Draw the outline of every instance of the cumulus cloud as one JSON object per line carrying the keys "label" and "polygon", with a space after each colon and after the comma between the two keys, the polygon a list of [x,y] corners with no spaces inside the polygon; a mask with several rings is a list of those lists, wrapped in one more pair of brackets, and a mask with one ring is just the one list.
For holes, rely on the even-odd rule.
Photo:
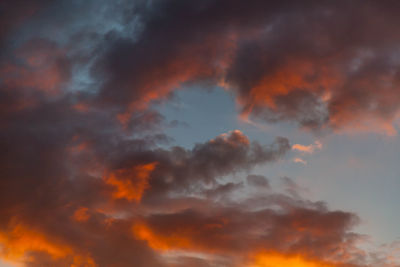
{"label": "cumulus cloud", "polygon": [[[114,116],[110,116],[101,109],[82,113],[72,107],[71,95],[55,98],[41,98],[39,104],[23,109],[14,109],[3,114],[2,120],[0,164],[4,175],[0,182],[2,190],[0,209],[0,241],[2,245],[1,256],[8,260],[22,263],[27,266],[132,266],[170,266],[154,248],[132,233],[132,227],[147,219],[151,214],[176,210],[180,213],[182,204],[191,207],[213,205],[212,200],[229,193],[239,185],[219,183],[219,178],[240,171],[246,171],[257,165],[275,161],[282,157],[290,148],[288,140],[281,137],[267,147],[251,141],[242,133],[236,130],[195,146],[190,150],[179,147],[164,150],[156,146],[160,139],[152,134],[142,138],[138,137],[148,128],[137,128],[128,134]],[[192,194],[202,195],[197,204],[185,199]],[[165,207],[169,202],[173,209]],[[154,122],[142,121],[148,125]],[[174,198],[174,193],[182,196]]]}
{"label": "cumulus cloud", "polygon": [[[315,202],[301,198],[293,181],[286,177],[287,194],[278,194],[263,175],[248,175],[245,181],[233,181],[234,174],[246,175],[256,166],[274,163],[284,157],[290,149],[311,153],[320,147],[319,142],[310,146],[290,145],[288,138],[278,137],[269,145],[251,141],[242,131],[234,130],[188,148],[178,146],[168,147],[170,138],[161,129],[170,123],[152,107],[159,101],[165,101],[177,90],[194,83],[207,87],[219,85],[234,93],[242,117],[251,116],[274,122],[288,120],[313,129],[327,128],[337,129],[352,122],[372,117],[382,125],[388,126],[398,110],[396,45],[397,4],[393,2],[353,2],[311,1],[305,4],[282,1],[274,3],[266,1],[150,1],[91,1],[5,1],[0,5],[0,40],[2,51],[0,57],[0,257],[27,266],[251,266],[265,266],[266,260],[286,265],[295,261],[312,266],[368,266],[368,256],[355,245],[363,237],[351,231],[358,221],[357,215],[345,211],[331,210],[322,202]],[[263,196],[244,195],[237,199],[229,196],[246,192],[246,186],[268,188]],[[360,32],[354,32],[347,26],[351,23]],[[385,259],[379,259],[376,264],[384,264]]]}
{"label": "cumulus cloud", "polygon": [[[46,23],[45,19],[56,21],[58,26],[66,28],[67,48],[77,64],[84,65],[92,79],[98,80],[97,94],[88,95],[86,101],[102,107],[111,105],[121,123],[128,124],[134,111],[146,109],[152,102],[166,99],[177,89],[191,83],[201,83],[206,86],[215,85],[224,86],[235,94],[243,117],[253,116],[269,122],[292,121],[303,127],[315,129],[340,129],[349,127],[354,130],[377,129],[392,135],[397,132],[391,123],[397,116],[398,111],[397,82],[398,52],[395,45],[400,39],[392,25],[397,25],[397,4],[391,1],[386,2],[364,1],[350,4],[345,1],[310,1],[305,5],[284,1],[277,3],[254,1],[250,4],[245,4],[240,1],[207,1],[203,3],[189,3],[176,0],[170,1],[135,2],[121,1],[115,4],[105,3],[101,14],[105,20],[115,19],[108,24],[119,25],[104,33],[104,29],[96,28],[95,19],[84,14],[95,7],[90,0],[81,6],[75,1],[69,5],[62,1],[50,5],[45,1],[34,1],[31,13],[28,4],[23,8],[6,0],[3,8],[23,14],[28,13],[18,24],[22,29],[29,18],[38,26]],[[37,74],[46,79],[42,81],[42,89],[48,89],[63,76],[51,69],[43,69]],[[11,38],[10,31],[16,23],[4,20],[5,37]],[[56,20],[62,7],[67,7],[64,17],[63,24]],[[67,20],[82,19],[81,28]],[[348,29],[350,25],[357,25],[352,32]],[[35,82],[33,76],[25,82]],[[21,75],[29,75],[30,71],[26,70]]]}
{"label": "cumulus cloud", "polygon": [[[340,129],[344,127],[360,129],[374,126],[389,134],[394,134],[395,130],[391,124],[398,111],[397,82],[396,69],[398,65],[396,45],[399,39],[393,27],[397,22],[396,10],[399,6],[393,2],[378,3],[374,1],[348,3],[344,1],[310,1],[305,6],[287,0],[274,3],[259,0],[246,5],[240,1],[208,1],[201,3],[187,3],[183,1],[153,1],[146,5],[137,5],[134,12],[143,28],[135,39],[113,37],[104,53],[98,59],[92,73],[106,77],[96,102],[103,104],[120,106],[120,119],[128,118],[133,110],[144,108],[151,101],[165,98],[176,89],[193,82],[222,86],[235,93],[243,117],[253,116],[269,122],[292,121],[303,127],[315,129]],[[352,31],[348,30],[350,25],[359,25]],[[119,90],[120,94],[114,94],[115,88]]]}

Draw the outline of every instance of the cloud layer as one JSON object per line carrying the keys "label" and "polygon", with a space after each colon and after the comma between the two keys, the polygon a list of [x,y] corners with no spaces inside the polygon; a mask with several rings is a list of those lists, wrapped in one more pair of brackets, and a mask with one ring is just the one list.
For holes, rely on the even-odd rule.
{"label": "cloud layer", "polygon": [[[351,125],[356,130],[371,124],[391,135],[395,133],[392,123],[399,110],[397,43],[398,3],[394,1],[310,1],[301,4],[291,1],[188,1],[6,1],[0,5],[0,40],[0,197],[0,256],[8,261],[25,266],[149,266],[153,267],[214,266],[320,266],[369,267],[371,255],[357,247],[364,237],[351,231],[359,220],[356,214],[328,208],[325,203],[303,199],[292,179],[284,178],[289,188],[285,194],[273,187],[265,176],[251,173],[254,167],[280,161],[292,148],[307,153],[320,148],[320,142],[310,146],[292,145],[284,136],[267,145],[252,141],[239,130],[234,130],[188,148],[171,145],[162,128],[170,123],[153,107],[161,101],[166,101],[177,91],[194,84],[206,87],[223,87],[234,95],[239,107],[238,116],[256,118],[270,122],[290,121],[313,130],[338,130]],[[375,266],[387,266],[380,258]]]}
{"label": "cloud layer", "polygon": [[[195,82],[213,83],[225,87],[236,94],[242,116],[250,116],[271,122],[282,121],[293,121],[303,127],[315,129],[338,129],[349,126],[362,130],[369,126],[374,126],[389,134],[396,134],[391,122],[398,114],[397,80],[398,52],[396,48],[399,38],[393,26],[397,24],[396,11],[399,5],[392,1],[381,3],[366,1],[350,3],[343,1],[310,1],[305,4],[282,1],[275,3],[267,1],[254,1],[250,4],[239,1],[208,1],[193,4],[182,1],[154,1],[149,4],[138,6],[135,10],[142,27],[136,39],[116,38],[112,41],[105,54],[99,58],[97,71],[108,77],[101,91],[99,101],[127,106],[121,113],[126,114],[152,100],[166,97],[169,93],[186,83]],[[114,94],[115,87],[119,87],[119,94]]]}

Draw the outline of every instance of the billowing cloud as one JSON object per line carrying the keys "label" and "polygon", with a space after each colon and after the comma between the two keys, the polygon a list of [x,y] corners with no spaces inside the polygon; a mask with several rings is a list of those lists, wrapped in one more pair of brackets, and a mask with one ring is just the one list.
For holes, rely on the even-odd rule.
{"label": "billowing cloud", "polygon": [[[178,146],[166,150],[154,145],[165,139],[151,134],[141,138],[135,136],[148,131],[148,127],[136,128],[133,133],[128,133],[113,116],[94,110],[82,113],[72,107],[74,102],[67,96],[55,98],[43,97],[37,105],[3,114],[0,162],[3,174],[0,184],[2,189],[0,209],[0,229],[1,255],[7,260],[30,266],[132,266],[168,266],[167,262],[146,242],[133,234],[132,229],[142,221],[146,222],[148,213],[174,211],[181,212],[180,205],[191,207],[197,199],[198,206],[206,205],[207,199],[218,199],[219,195],[230,193],[235,187],[225,186],[218,181],[220,177],[239,172],[250,170],[253,166],[278,160],[291,148],[287,139],[281,137],[267,147],[251,141],[242,133],[236,130],[195,146],[189,150]],[[193,201],[184,200],[192,194]],[[143,124],[154,123],[143,120]],[[20,132],[21,126],[27,130]]]}
{"label": "billowing cloud", "polygon": [[[1,162],[4,175],[0,182],[2,190],[0,212],[1,254],[5,259],[29,266],[132,266],[173,266],[181,257],[189,261],[187,254],[200,254],[204,256],[190,256],[200,265],[218,263],[222,266],[249,263],[255,251],[270,250],[282,255],[300,254],[311,260],[346,260],[334,248],[341,246],[345,250],[352,247],[353,241],[358,236],[347,232],[358,219],[350,213],[329,210],[319,203],[305,202],[271,192],[266,199],[254,199],[240,203],[232,202],[227,196],[242,188],[244,184],[225,184],[222,178],[234,173],[250,171],[253,166],[278,161],[291,147],[287,139],[280,137],[271,145],[265,146],[250,141],[242,132],[235,130],[188,149],[177,147],[162,149],[156,146],[158,137],[132,138],[113,116],[109,117],[101,111],[91,111],[83,113],[74,109],[66,96],[54,104],[53,99],[43,98],[43,102],[28,109],[17,110],[4,116],[1,147]],[[249,175],[248,183],[269,186],[262,176]],[[26,127],[27,132],[18,132],[21,126]]]}
{"label": "billowing cloud", "polygon": [[[303,127],[317,129],[325,128],[336,129],[351,127],[358,130],[373,126],[389,134],[395,134],[396,130],[390,123],[397,117],[399,102],[397,95],[397,70],[398,65],[396,44],[400,40],[393,27],[398,22],[395,10],[399,7],[391,2],[379,3],[372,1],[349,4],[345,1],[310,1],[305,5],[284,1],[277,3],[254,1],[250,4],[239,1],[209,1],[202,3],[187,3],[183,1],[154,1],[146,5],[137,5],[134,12],[140,22],[141,30],[134,39],[116,38],[111,40],[105,54],[100,56],[92,73],[106,77],[97,101],[103,104],[118,104],[121,108],[120,119],[126,120],[134,109],[144,108],[151,100],[166,99],[170,93],[186,84],[195,82],[210,85],[220,85],[235,93],[243,117],[253,116],[269,122],[294,121]],[[357,30],[349,31],[349,24],[357,26]],[[116,87],[120,93],[115,94]]]}
{"label": "billowing cloud", "polygon": [[[194,83],[210,86],[220,85],[235,93],[242,117],[252,116],[269,122],[292,121],[303,127],[315,129],[335,129],[372,130],[394,135],[396,130],[392,123],[398,116],[397,78],[398,58],[397,44],[400,39],[393,25],[398,23],[397,4],[392,2],[361,1],[350,4],[345,1],[311,1],[303,5],[284,0],[277,3],[254,1],[250,4],[239,1],[207,1],[203,3],[191,3],[175,0],[130,3],[123,1],[118,5],[105,4],[104,16],[108,19],[114,17],[118,26],[105,33],[94,26],[93,18],[83,15],[94,6],[89,1],[79,9],[79,4],[71,5],[67,11],[82,19],[82,29],[68,21],[56,24],[68,29],[66,47],[51,53],[66,54],[94,80],[97,88],[84,100],[99,107],[111,107],[121,123],[127,125],[136,111],[145,109],[153,102],[169,98],[174,91]],[[36,87],[41,90],[50,91],[66,78],[65,64],[53,56],[40,55],[40,49],[26,57],[28,68],[12,65],[1,67],[9,83]],[[44,22],[39,16],[55,21],[64,2],[53,4],[41,14],[25,11],[29,6],[20,9],[7,0],[4,9],[17,10],[23,14],[28,13],[20,23],[19,27],[27,26],[29,18],[39,25]],[[40,10],[46,2],[37,1],[31,10]],[[66,20],[77,18],[70,15],[64,15]],[[60,72],[60,64],[64,65],[64,71]],[[348,25],[357,25],[351,31]],[[8,32],[14,27],[5,27]],[[10,42],[12,35],[6,34]],[[33,59],[40,56],[40,62]]]}
{"label": "billowing cloud", "polygon": [[[242,131],[234,130],[188,148],[170,145],[170,138],[163,133],[163,126],[170,124],[153,107],[159,101],[166,101],[175,91],[194,84],[205,87],[220,86],[234,94],[242,117],[251,116],[268,121],[294,121],[303,127],[339,129],[352,123],[370,119],[392,132],[390,125],[398,110],[396,43],[397,5],[393,2],[353,2],[311,1],[305,5],[284,0],[273,4],[268,1],[156,1],[46,1],[6,1],[0,3],[0,31],[1,48],[6,48],[0,57],[0,257],[23,266],[139,266],[147,267],[214,266],[262,266],[277,265],[365,267],[372,261],[370,255],[356,246],[364,237],[351,231],[359,220],[356,214],[328,208],[326,204],[303,199],[294,181],[285,177],[287,193],[278,193],[264,176],[250,174],[254,167],[278,162],[292,149],[310,153],[320,147],[319,142],[310,146],[292,145],[286,137],[278,137],[268,145],[250,140]],[[384,266],[388,260],[374,256],[373,264]],[[252,194],[254,187],[263,189],[262,194]],[[350,29],[349,24],[359,28],[357,32]]]}
{"label": "billowing cloud", "polygon": [[[230,258],[240,257],[236,260],[247,260],[254,252],[266,250],[286,255],[299,255],[311,259],[329,260],[334,262],[348,260],[345,256],[349,257],[353,255],[342,255],[341,247],[349,253],[357,236],[346,231],[358,220],[353,214],[337,211],[329,211],[315,203],[308,206],[294,205],[295,201],[290,198],[281,202],[262,201],[266,208],[254,210],[244,210],[239,207],[216,207],[206,212],[199,212],[192,209],[173,214],[155,214],[146,218],[144,222],[139,222],[133,226],[133,234],[138,238],[147,242],[149,246],[158,251],[194,251],[212,254],[218,254]],[[279,209],[271,209],[273,204],[278,205]]]}

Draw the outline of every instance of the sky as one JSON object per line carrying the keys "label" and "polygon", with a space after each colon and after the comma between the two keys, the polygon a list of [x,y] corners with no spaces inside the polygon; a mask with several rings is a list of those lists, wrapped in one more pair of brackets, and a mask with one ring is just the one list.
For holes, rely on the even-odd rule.
{"label": "sky", "polygon": [[179,0],[2,0],[0,4],[0,267],[283,267],[400,267],[400,231],[399,227],[400,149],[400,34],[398,30],[400,5],[399,1],[341,0],[274,1],[208,0],[197,1]]}

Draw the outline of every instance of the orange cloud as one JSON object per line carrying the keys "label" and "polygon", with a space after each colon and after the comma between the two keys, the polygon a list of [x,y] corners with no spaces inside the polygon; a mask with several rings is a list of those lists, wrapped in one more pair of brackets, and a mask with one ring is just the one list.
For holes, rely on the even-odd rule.
{"label": "orange cloud", "polygon": [[84,103],[78,103],[74,105],[73,104],[72,109],[73,109],[79,112],[83,113],[88,112],[90,108],[89,105],[88,105]]}
{"label": "orange cloud", "polygon": [[254,262],[247,266],[250,267],[334,267],[336,266],[318,261],[306,259],[299,255],[286,255],[275,253],[262,253],[258,253],[254,258]]}
{"label": "orange cloud", "polygon": [[73,219],[79,222],[83,222],[87,221],[90,217],[90,214],[88,212],[88,208],[86,207],[80,207],[75,211],[73,215]]}
{"label": "orange cloud", "polygon": [[257,81],[255,85],[248,89],[248,91],[238,96],[238,102],[243,108],[241,115],[242,119],[246,120],[252,113],[257,115],[262,109],[267,109],[276,114],[282,113],[283,117],[295,117],[297,112],[304,112],[304,110],[296,110],[296,106],[289,102],[287,106],[282,105],[282,99],[289,98],[297,92],[304,90],[310,93],[323,96],[329,94],[329,90],[340,85],[341,81],[340,75],[331,68],[318,66],[321,63],[303,59],[286,60],[285,64],[281,64],[275,69],[267,72]]}
{"label": "orange cloud", "polygon": [[193,248],[194,245],[191,240],[190,236],[186,236],[181,234],[175,234],[168,236],[163,236],[159,235],[154,232],[144,223],[136,223],[132,228],[134,236],[138,239],[146,241],[151,248],[155,250],[162,251],[172,250],[177,249],[188,249]]}
{"label": "orange cloud", "polygon": [[35,261],[29,253],[36,252],[44,253],[50,256],[54,262],[60,261],[63,262],[70,262],[69,267],[96,267],[97,265],[92,257],[80,253],[72,246],[66,244],[61,241],[47,235],[36,230],[32,229],[25,225],[20,223],[13,223],[8,231],[0,231],[0,257],[11,264],[23,264],[23,266],[31,266],[26,264],[32,260]]}
{"label": "orange cloud", "polygon": [[305,153],[312,154],[315,150],[319,150],[323,147],[322,146],[321,142],[317,141],[315,141],[314,144],[308,145],[294,144],[292,147],[293,150],[296,150]]}
{"label": "orange cloud", "polygon": [[106,179],[106,183],[114,187],[114,191],[111,196],[115,199],[125,199],[131,201],[140,202],[145,190],[149,188],[149,184],[148,180],[152,171],[154,170],[158,163],[154,162],[152,163],[135,166],[131,169],[121,169],[114,172],[109,175]]}
{"label": "orange cloud", "polygon": [[55,259],[62,258],[72,253],[72,249],[65,245],[57,242],[51,241],[43,234],[30,229],[26,226],[21,224],[16,224],[7,232],[0,232],[0,243],[2,246],[2,255],[6,260],[15,261],[19,261],[23,259],[27,252],[36,251],[40,252],[44,252],[50,255]]}
{"label": "orange cloud", "polygon": [[70,266],[71,267],[94,267],[98,266],[94,261],[92,258],[84,256],[80,256],[78,255],[73,257],[73,261]]}
{"label": "orange cloud", "polygon": [[[72,267],[109,266],[170,267],[166,254],[173,254],[178,258],[176,267],[213,266],[279,267],[335,267],[333,263],[355,263],[359,266],[385,266],[371,263],[366,252],[355,249],[361,236],[351,231],[358,220],[353,213],[329,210],[324,203],[303,199],[298,194],[301,187],[285,176],[285,193],[277,193],[262,175],[249,175],[245,184],[238,179],[256,166],[277,161],[291,149],[288,139],[279,136],[270,146],[251,141],[239,130],[230,131],[204,143],[196,143],[192,149],[178,146],[168,149],[159,144],[169,140],[162,132],[163,115],[152,106],[185,86],[206,87],[220,86],[234,94],[240,106],[244,120],[258,127],[262,127],[248,115],[271,122],[290,121],[305,127],[341,129],[347,125],[352,129],[380,130],[392,135],[397,133],[391,122],[400,107],[398,48],[398,10],[379,1],[350,5],[341,2],[315,1],[306,4],[289,4],[285,1],[150,1],[145,4],[128,1],[121,5],[106,3],[101,8],[101,14],[114,29],[103,28],[86,13],[95,7],[82,1],[75,5],[52,3],[24,26],[15,27],[9,43],[4,38],[4,22],[14,17],[13,7],[31,9],[29,1],[2,0],[0,10],[8,10],[0,20],[0,69],[0,111],[1,115],[0,162],[2,177],[0,181],[0,256],[30,267],[43,266]],[[310,145],[294,144],[292,148],[299,156],[293,161],[305,164],[304,156],[322,148],[322,144],[316,142]],[[64,87],[70,79],[77,86]],[[54,36],[54,28],[63,31]],[[386,262],[394,261],[389,253]],[[219,263],[220,257],[230,263]],[[55,41],[44,40],[48,35]],[[248,191],[246,185],[256,187]],[[184,261],[193,256],[196,260]]]}
{"label": "orange cloud", "polygon": [[293,162],[297,163],[301,163],[302,164],[307,165],[307,161],[301,158],[297,157],[293,159]]}
{"label": "orange cloud", "polygon": [[247,136],[246,136],[239,130],[233,130],[229,132],[221,134],[214,139],[210,139],[212,140],[208,141],[212,144],[222,140],[224,142],[230,145],[235,146],[247,146],[251,143],[250,142]]}
{"label": "orange cloud", "polygon": [[[299,88],[309,88],[312,90],[317,91],[322,87],[331,87],[336,81],[336,79],[319,76],[318,79],[310,80],[306,78],[307,76],[316,75],[317,73],[315,65],[310,62],[304,61],[295,61],[293,60],[286,65],[272,73],[265,76],[256,86],[251,89],[250,95],[255,104],[265,105],[272,109],[276,109],[275,97],[286,95]],[[325,69],[323,72],[332,74],[329,70]]]}
{"label": "orange cloud", "polygon": [[172,250],[183,250],[195,252],[216,253],[216,251],[223,251],[227,248],[219,247],[217,244],[209,245],[210,240],[213,240],[217,243],[228,242],[232,238],[227,234],[223,234],[224,228],[228,222],[225,218],[219,218],[208,221],[193,221],[192,224],[187,224],[183,221],[178,221],[174,222],[180,226],[172,225],[170,230],[164,229],[155,229],[145,221],[139,221],[134,224],[132,228],[133,236],[137,239],[142,240],[147,242],[148,246],[157,251],[164,252]]}

